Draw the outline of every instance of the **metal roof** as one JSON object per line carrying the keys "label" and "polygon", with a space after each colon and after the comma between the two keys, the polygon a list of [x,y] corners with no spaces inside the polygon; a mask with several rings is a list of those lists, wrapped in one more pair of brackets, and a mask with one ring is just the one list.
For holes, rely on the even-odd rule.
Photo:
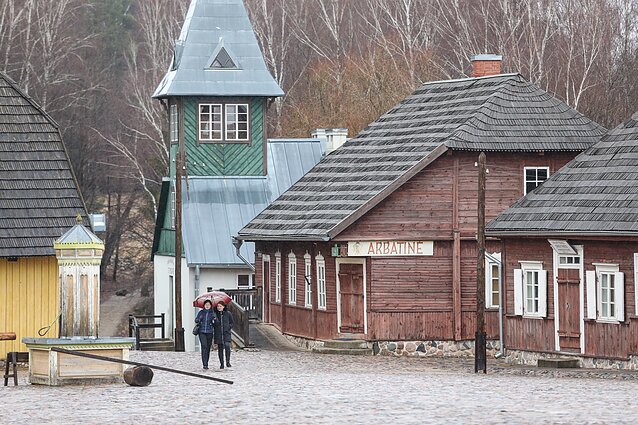
{"label": "metal roof", "polygon": [[[283,92],[271,75],[267,68],[242,0],[192,0],[179,38],[176,42],[172,61],[166,74],[153,94],[153,98],[163,98],[171,96],[255,96],[274,97],[283,96]],[[224,59],[230,58],[235,68],[217,68],[212,66],[217,56],[221,52]]]}
{"label": "metal roof", "polygon": [[[186,260],[189,265],[203,265],[212,267],[245,266],[237,256],[231,238],[246,224],[315,165],[321,158],[323,152],[320,139],[276,139],[268,141],[268,173],[266,177],[189,177],[189,192],[183,191],[183,232]],[[241,249],[241,254],[253,264],[255,247],[253,243],[245,243]]]}
{"label": "metal roof", "polygon": [[50,256],[55,255],[53,242],[76,223],[76,215],[81,214],[84,224],[89,225],[86,211],[57,125],[51,117],[45,112],[5,74],[0,71],[0,257]]}
{"label": "metal roof", "polygon": [[327,156],[308,173],[238,233],[243,240],[329,240],[355,221],[448,149],[458,150],[514,152],[547,151],[582,151],[598,141],[606,130],[516,73],[486,77],[432,82],[425,84],[341,147]]}
{"label": "metal roof", "polygon": [[487,231],[494,235],[538,235],[557,234],[569,236],[638,236],[638,113],[635,113],[631,118],[611,131],[596,144],[575,158],[533,191],[517,202],[488,224]]}
{"label": "metal roof", "polygon": [[103,241],[82,224],[78,223],[61,236],[58,240],[55,241],[55,244],[103,244]]}

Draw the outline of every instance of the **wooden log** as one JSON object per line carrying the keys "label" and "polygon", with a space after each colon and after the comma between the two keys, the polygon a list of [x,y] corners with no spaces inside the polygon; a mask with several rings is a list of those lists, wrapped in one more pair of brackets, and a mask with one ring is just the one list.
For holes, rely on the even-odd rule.
{"label": "wooden log", "polygon": [[13,332],[0,332],[0,339],[1,341],[8,340],[16,340],[16,334]]}
{"label": "wooden log", "polygon": [[151,382],[154,375],[152,369],[148,367],[144,366],[134,366],[126,369],[123,374],[124,379],[127,384],[131,386],[148,386]]}

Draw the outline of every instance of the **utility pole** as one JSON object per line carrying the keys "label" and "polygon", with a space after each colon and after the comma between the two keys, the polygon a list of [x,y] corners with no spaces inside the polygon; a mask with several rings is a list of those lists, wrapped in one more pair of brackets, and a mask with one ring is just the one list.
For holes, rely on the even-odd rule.
{"label": "utility pole", "polygon": [[182,142],[176,153],[175,173],[176,177],[175,186],[175,276],[175,301],[175,345],[175,351],[180,352],[185,352],[184,333],[184,329],[182,323],[182,292],[181,288],[182,278],[182,207],[182,189],[183,159]]}
{"label": "utility pole", "polygon": [[481,370],[486,374],[486,342],[485,321],[484,317],[485,311],[485,192],[486,170],[486,157],[484,152],[480,152],[478,160],[478,218],[477,235],[478,247],[477,270],[477,291],[476,295],[477,309],[475,344],[475,373]]}

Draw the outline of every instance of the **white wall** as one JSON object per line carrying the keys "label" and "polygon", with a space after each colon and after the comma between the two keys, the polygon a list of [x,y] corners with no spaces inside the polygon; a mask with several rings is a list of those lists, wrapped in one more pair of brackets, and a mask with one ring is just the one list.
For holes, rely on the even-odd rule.
{"label": "white wall", "polygon": [[[191,331],[194,325],[194,319],[199,309],[192,306],[192,302],[198,295],[206,292],[207,287],[211,287],[215,290],[224,289],[237,289],[237,275],[242,274],[253,274],[249,268],[227,269],[200,268],[200,277],[199,288],[196,288],[196,268],[187,266],[183,259],[182,264],[182,321],[185,332],[185,351],[195,351],[199,349],[199,343]],[[174,257],[155,255],[154,260],[154,314],[166,313],[168,322],[169,311],[172,305],[169,286],[170,276],[174,276]],[[167,326],[167,335],[172,337],[172,331],[175,327],[175,321],[173,317],[173,323]],[[159,329],[156,333],[156,337],[160,337]]]}

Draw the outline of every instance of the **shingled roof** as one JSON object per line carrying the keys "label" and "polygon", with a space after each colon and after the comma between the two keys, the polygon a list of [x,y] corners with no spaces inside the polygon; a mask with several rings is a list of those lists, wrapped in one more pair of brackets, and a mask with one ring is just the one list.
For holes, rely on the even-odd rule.
{"label": "shingled roof", "polygon": [[494,235],[544,235],[621,235],[638,236],[638,112],[628,120],[613,130],[598,143],[578,156],[532,192],[518,201],[497,218],[488,224],[487,231]]}
{"label": "shingled roof", "polygon": [[606,130],[517,74],[509,74],[487,77],[426,83],[343,146],[325,158],[299,181],[239,232],[241,238],[247,240],[285,239],[329,240],[347,227],[448,149],[480,151],[582,151],[598,141]]}
{"label": "shingled roof", "polygon": [[0,257],[45,256],[55,255],[53,242],[76,223],[76,217],[79,212],[88,224],[85,207],[72,172],[70,163],[64,147],[58,127],[51,117],[47,114],[5,74],[0,71]]}

